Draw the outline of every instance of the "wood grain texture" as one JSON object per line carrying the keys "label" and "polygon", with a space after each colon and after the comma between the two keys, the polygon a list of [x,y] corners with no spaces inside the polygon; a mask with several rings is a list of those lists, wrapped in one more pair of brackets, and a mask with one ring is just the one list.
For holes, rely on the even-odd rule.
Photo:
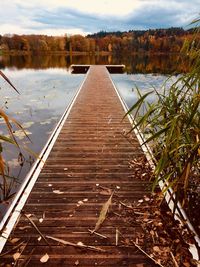
{"label": "wood grain texture", "polygon": [[[131,167],[130,161],[143,155],[136,137],[132,135],[132,144],[125,138],[123,133],[130,130],[131,125],[127,119],[122,121],[124,111],[114,89],[105,66],[91,66],[89,74],[64,126],[25,205],[23,212],[31,214],[31,218],[41,231],[43,235],[48,235],[75,243],[82,242],[87,245],[99,247],[107,251],[103,253],[68,246],[64,246],[50,239],[51,248],[43,241],[38,241],[39,235],[26,218],[22,215],[11,235],[11,239],[16,238],[28,243],[19,260],[19,266],[23,266],[24,260],[31,255],[27,266],[94,266],[129,266],[133,267],[154,266],[151,262],[134,247],[122,243],[119,236],[119,246],[115,247],[115,240],[116,228],[123,234],[123,238],[130,237],[135,238],[137,233],[141,230],[141,226],[130,220],[129,224],[125,224],[123,216],[120,216],[120,201],[129,202],[137,201],[150,190],[149,183],[137,179],[137,169]],[[107,236],[107,240],[89,233],[88,229],[94,229],[97,220],[102,206],[109,197],[109,192],[113,192],[115,190],[111,211],[99,230],[101,234]],[[13,251],[0,259],[0,267],[13,262]],[[46,253],[50,256],[49,260],[45,264],[40,262],[40,258]],[[7,242],[4,252],[10,250],[13,245]],[[39,222],[42,217],[43,221]]]}

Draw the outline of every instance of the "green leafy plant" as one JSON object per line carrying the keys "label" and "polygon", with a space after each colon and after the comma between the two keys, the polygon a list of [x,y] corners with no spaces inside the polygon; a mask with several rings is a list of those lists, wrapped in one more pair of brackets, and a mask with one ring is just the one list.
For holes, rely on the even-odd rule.
{"label": "green leafy plant", "polygon": [[[162,92],[155,89],[152,92],[142,95],[138,89],[139,97],[138,101],[133,106],[128,113],[134,113],[134,118],[136,122],[132,129],[139,127],[142,132],[146,135],[146,141],[151,147],[154,155],[156,167],[154,173],[155,180],[153,185],[153,189],[161,179],[173,188],[176,193],[177,198],[184,204],[186,200],[186,196],[190,177],[198,176],[200,173],[200,101],[200,49],[199,28],[197,27],[195,31],[193,40],[186,41],[181,52],[190,59],[190,72],[179,76],[176,82],[171,85],[169,89],[165,88]],[[153,93],[157,96],[157,101],[153,103],[148,102],[148,96]],[[192,23],[198,23],[200,20],[196,20]]]}

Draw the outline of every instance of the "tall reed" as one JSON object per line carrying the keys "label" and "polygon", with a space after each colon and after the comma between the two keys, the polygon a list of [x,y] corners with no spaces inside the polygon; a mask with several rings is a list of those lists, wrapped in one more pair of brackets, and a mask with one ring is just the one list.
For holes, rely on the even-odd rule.
{"label": "tall reed", "polygon": [[[24,131],[21,125],[14,119],[8,116],[4,111],[4,110],[0,109],[0,117],[4,122],[6,126],[8,134],[8,137],[5,133],[5,135],[1,134],[0,137],[0,203],[7,201],[12,198],[15,195],[12,191],[12,189],[14,181],[14,177],[10,177],[6,162],[4,159],[3,154],[4,149],[3,148],[3,144],[4,142],[9,143],[16,146],[20,149],[17,141],[14,135],[13,131],[13,127],[14,125]],[[18,90],[16,88],[2,71],[0,71],[0,76],[19,94]]]}
{"label": "tall reed", "polygon": [[[193,176],[200,177],[200,48],[199,27],[197,26],[195,31],[193,41],[186,41],[181,52],[190,59],[190,73],[180,75],[176,82],[171,85],[169,89],[165,88],[162,92],[156,89],[149,93],[142,95],[138,89],[139,96],[138,101],[130,109],[128,113],[134,113],[136,124],[132,128],[138,127],[149,136],[145,142],[151,146],[156,160],[156,167],[154,173],[155,180],[153,185],[153,189],[158,184],[159,180],[167,181],[177,194],[177,198],[184,204],[187,198],[187,192],[189,181]],[[150,93],[155,93],[157,97],[157,101],[151,104],[147,98]],[[199,23],[198,19],[192,23]],[[142,116],[141,109],[143,110]]]}

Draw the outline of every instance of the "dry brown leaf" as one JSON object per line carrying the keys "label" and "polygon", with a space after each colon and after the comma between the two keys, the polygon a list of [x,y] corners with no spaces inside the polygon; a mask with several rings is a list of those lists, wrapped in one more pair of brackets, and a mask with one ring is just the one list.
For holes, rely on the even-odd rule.
{"label": "dry brown leaf", "polygon": [[160,252],[160,248],[158,246],[154,246],[153,249],[153,251],[158,252]]}
{"label": "dry brown leaf", "polygon": [[10,243],[14,244],[18,242],[20,239],[21,238],[14,238],[10,240],[9,239]]}
{"label": "dry brown leaf", "polygon": [[17,252],[13,254],[13,258],[15,261],[18,260],[21,255],[19,252]]}
{"label": "dry brown leaf", "polygon": [[49,260],[49,255],[47,253],[40,258],[40,262],[45,263]]}
{"label": "dry brown leaf", "polygon": [[23,226],[18,228],[20,229],[18,230],[22,230],[29,229],[32,227],[30,226]]}
{"label": "dry brown leaf", "polygon": [[156,233],[152,230],[150,230],[150,233],[153,237],[155,234]]}
{"label": "dry brown leaf", "polygon": [[116,229],[116,244],[114,245],[118,246],[119,236],[119,232],[117,228]]}
{"label": "dry brown leaf", "polygon": [[113,192],[109,198],[104,204],[102,207],[98,220],[94,229],[93,232],[98,230],[106,218],[107,213],[112,202],[112,198],[114,193],[114,190]]}
{"label": "dry brown leaf", "polygon": [[80,241],[76,243],[78,244],[76,245],[80,246],[84,246],[84,244]]}
{"label": "dry brown leaf", "polygon": [[65,193],[60,191],[60,190],[53,190],[53,193],[58,194],[62,194]]}

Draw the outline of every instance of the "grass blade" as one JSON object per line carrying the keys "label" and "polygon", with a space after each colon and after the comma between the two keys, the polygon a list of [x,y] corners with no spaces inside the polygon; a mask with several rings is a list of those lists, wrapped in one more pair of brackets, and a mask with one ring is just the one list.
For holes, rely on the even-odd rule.
{"label": "grass blade", "polygon": [[0,69],[0,74],[8,83],[18,94],[20,94],[18,90],[16,88],[7,77]]}

